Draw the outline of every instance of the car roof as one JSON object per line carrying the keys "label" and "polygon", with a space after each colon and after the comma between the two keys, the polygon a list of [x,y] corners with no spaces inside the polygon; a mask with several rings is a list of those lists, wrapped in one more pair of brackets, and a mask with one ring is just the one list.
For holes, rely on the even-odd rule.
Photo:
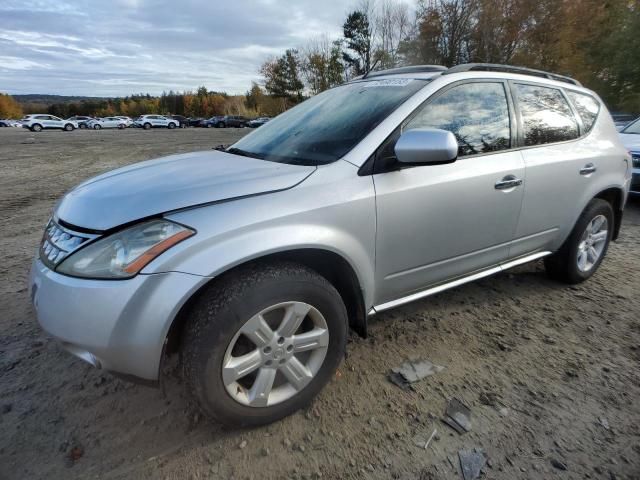
{"label": "car roof", "polygon": [[354,78],[350,83],[388,79],[400,79],[433,80],[440,77],[448,77],[452,82],[465,79],[484,79],[488,78],[503,79],[533,83],[540,83],[561,88],[567,88],[587,93],[594,94],[591,90],[584,87],[575,79],[555,73],[515,66],[496,64],[462,64],[451,68],[435,65],[422,65],[407,67],[403,67],[372,72],[367,75]]}

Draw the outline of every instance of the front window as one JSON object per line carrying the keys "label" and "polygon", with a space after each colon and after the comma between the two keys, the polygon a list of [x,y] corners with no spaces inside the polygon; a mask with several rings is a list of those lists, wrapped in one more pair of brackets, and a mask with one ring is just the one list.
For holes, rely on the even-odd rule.
{"label": "front window", "polygon": [[226,151],[230,153],[277,162],[304,165],[320,165],[334,162],[345,155],[390,114],[409,98],[426,85],[429,80],[395,79],[383,79],[353,83],[340,86],[317,95],[271,120],[262,127],[239,141]]}
{"label": "front window", "polygon": [[414,116],[404,125],[403,130],[408,130],[416,128],[433,128],[451,131],[456,137],[459,146],[458,157],[498,151],[510,148],[510,119],[506,93],[502,83],[495,82],[473,82],[453,87],[418,109]]}
{"label": "front window", "polygon": [[640,134],[640,119],[637,119],[637,120],[633,122],[628,125],[623,129],[622,129],[621,133],[630,134]]}

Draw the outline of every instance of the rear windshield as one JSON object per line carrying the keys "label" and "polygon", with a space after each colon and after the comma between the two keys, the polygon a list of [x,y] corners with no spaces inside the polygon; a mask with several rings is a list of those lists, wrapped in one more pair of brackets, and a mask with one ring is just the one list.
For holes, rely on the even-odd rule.
{"label": "rear windshield", "polygon": [[271,120],[253,133],[243,138],[228,149],[229,153],[283,163],[306,165],[319,165],[333,162],[341,158],[353,148],[373,129],[404,102],[427,84],[429,80],[397,79],[383,79],[352,83],[337,87],[315,96]]}

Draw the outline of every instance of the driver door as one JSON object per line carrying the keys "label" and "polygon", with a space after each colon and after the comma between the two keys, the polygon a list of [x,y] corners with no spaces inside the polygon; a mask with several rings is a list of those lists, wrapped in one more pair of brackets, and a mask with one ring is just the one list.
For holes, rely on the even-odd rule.
{"label": "driver door", "polygon": [[415,111],[403,124],[397,134],[413,128],[438,128],[454,132],[459,145],[458,158],[454,163],[405,167],[392,159],[395,141],[392,137],[380,149],[381,160],[392,167],[374,175],[377,213],[376,264],[376,304],[385,303],[498,264],[506,260],[518,221],[523,195],[523,185],[504,188],[508,179],[524,180],[524,163],[519,151],[510,150],[515,137],[510,128],[515,122],[506,84],[498,79],[454,84],[437,93]]}

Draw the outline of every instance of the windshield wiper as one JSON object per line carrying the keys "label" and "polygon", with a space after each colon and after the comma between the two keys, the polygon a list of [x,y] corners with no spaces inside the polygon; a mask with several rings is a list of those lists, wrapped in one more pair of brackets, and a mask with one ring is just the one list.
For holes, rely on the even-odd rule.
{"label": "windshield wiper", "polygon": [[228,153],[236,155],[241,156],[258,159],[264,159],[261,155],[234,147],[233,147],[226,150],[224,150]]}

